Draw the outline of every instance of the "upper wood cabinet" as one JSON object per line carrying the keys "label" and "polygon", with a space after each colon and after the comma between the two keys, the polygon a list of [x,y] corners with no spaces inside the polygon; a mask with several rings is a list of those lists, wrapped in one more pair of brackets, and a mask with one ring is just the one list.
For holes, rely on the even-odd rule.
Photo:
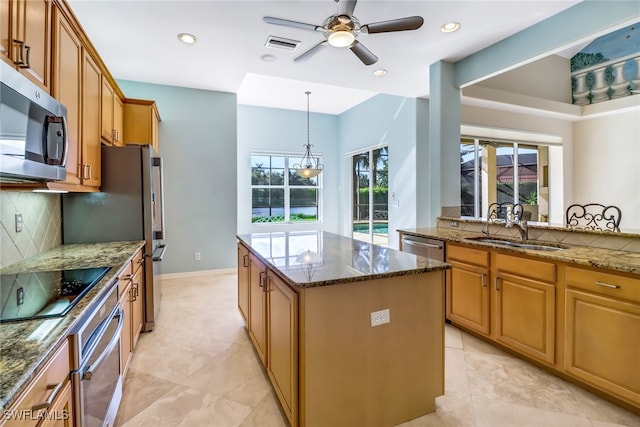
{"label": "upper wood cabinet", "polygon": [[124,145],[122,132],[123,124],[123,104],[115,90],[109,82],[107,78],[103,74],[102,81],[102,102],[101,123],[102,127],[101,136],[105,142],[120,146]]}
{"label": "upper wood cabinet", "polygon": [[126,98],[124,104],[124,144],[147,144],[152,146],[157,153],[159,153],[159,148],[158,129],[160,118],[155,101],[132,99]]}
{"label": "upper wood cabinet", "polygon": [[82,80],[83,50],[81,42],[73,27],[57,6],[54,10],[53,41],[52,95],[67,108],[67,119],[68,147],[66,159],[66,179],[62,184],[68,184],[77,185],[81,183],[80,172],[81,154],[80,150],[81,146],[82,94]]}
{"label": "upper wood cabinet", "polygon": [[50,0],[2,0],[0,4],[0,26],[2,30],[0,45],[0,57],[13,65],[23,74],[49,93],[50,89],[51,17],[52,8]]}
{"label": "upper wood cabinet", "polygon": [[81,180],[83,185],[91,187],[99,187],[101,182],[101,116],[100,112],[101,108],[101,95],[102,75],[98,66],[94,60],[89,54],[85,52],[83,58],[82,99],[82,130],[81,149],[82,157],[80,167]]}

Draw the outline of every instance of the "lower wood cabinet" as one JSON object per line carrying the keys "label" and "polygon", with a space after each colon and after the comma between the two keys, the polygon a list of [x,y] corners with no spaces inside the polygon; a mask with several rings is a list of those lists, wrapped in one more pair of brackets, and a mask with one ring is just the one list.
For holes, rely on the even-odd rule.
{"label": "lower wood cabinet", "polygon": [[129,363],[133,354],[132,337],[132,318],[131,295],[131,281],[126,281],[124,286],[120,290],[120,295],[119,306],[123,313],[123,325],[120,338],[121,360],[120,372],[123,378],[128,370]]}
{"label": "lower wood cabinet", "polygon": [[495,326],[494,334],[497,341],[511,348],[550,365],[555,364],[555,317],[556,313],[555,298],[556,267],[553,263],[502,254],[495,254],[496,273],[494,277],[495,305]]}
{"label": "lower wood cabinet", "polygon": [[[73,418],[72,397],[69,378],[70,366],[69,342],[65,340],[50,359],[31,382],[29,386],[13,405],[5,411],[0,421],[0,427],[71,426]],[[46,418],[43,422],[39,417]]]}
{"label": "lower wood cabinet", "polygon": [[267,266],[251,253],[249,256],[249,305],[248,328],[249,337],[253,343],[263,365],[267,367],[267,324],[266,313],[267,315],[265,284],[267,272]]}
{"label": "lower wood cabinet", "polygon": [[489,252],[476,249],[453,245],[447,245],[447,261],[452,265],[446,285],[446,315],[449,320],[482,334],[490,335],[490,319]]}
{"label": "lower wood cabinet", "polygon": [[564,370],[570,375],[640,408],[640,280],[601,271],[566,267],[566,285],[565,314],[566,318]]}
{"label": "lower wood cabinet", "polygon": [[298,417],[298,294],[293,290],[276,275],[270,272],[267,277],[267,366],[267,372],[282,407],[291,425],[296,425]]}
{"label": "lower wood cabinet", "polygon": [[237,286],[238,300],[238,309],[246,325],[248,323],[249,303],[249,250],[243,244],[237,243],[237,268],[238,282]]}

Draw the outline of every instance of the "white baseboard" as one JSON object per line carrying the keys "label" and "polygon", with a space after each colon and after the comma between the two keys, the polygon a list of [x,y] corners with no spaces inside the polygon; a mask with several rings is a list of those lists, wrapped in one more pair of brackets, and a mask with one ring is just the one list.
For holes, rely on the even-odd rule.
{"label": "white baseboard", "polygon": [[226,269],[222,269],[208,270],[188,272],[171,273],[163,274],[159,275],[160,280],[184,278],[213,275],[237,274],[237,268],[228,268]]}

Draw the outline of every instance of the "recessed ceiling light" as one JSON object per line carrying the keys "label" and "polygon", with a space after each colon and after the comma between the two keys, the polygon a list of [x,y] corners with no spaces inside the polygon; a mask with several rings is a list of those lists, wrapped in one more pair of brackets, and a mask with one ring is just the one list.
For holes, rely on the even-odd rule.
{"label": "recessed ceiling light", "polygon": [[440,29],[442,33],[449,33],[457,31],[460,28],[461,24],[457,22],[448,22],[450,23],[443,24]]}
{"label": "recessed ceiling light", "polygon": [[373,72],[373,74],[376,76],[383,76],[387,74],[387,70],[385,69],[378,69]]}
{"label": "recessed ceiling light", "polygon": [[275,55],[269,54],[265,54],[261,56],[262,61],[267,62],[273,62],[277,59]]}
{"label": "recessed ceiling light", "polygon": [[179,40],[187,44],[193,44],[195,43],[197,39],[196,36],[193,35],[188,33],[181,33],[177,36]]}

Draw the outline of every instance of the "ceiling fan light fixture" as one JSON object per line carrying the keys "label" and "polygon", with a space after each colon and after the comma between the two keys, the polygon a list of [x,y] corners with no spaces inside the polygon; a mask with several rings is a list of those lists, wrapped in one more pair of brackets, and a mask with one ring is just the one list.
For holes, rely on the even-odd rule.
{"label": "ceiling fan light fixture", "polygon": [[461,25],[459,22],[448,22],[450,23],[443,24],[440,29],[442,33],[451,33],[456,31],[460,29]]}
{"label": "ceiling fan light fixture", "polygon": [[352,44],[355,39],[355,37],[353,33],[349,31],[345,31],[339,30],[341,31],[337,31],[331,32],[328,37],[328,41],[332,46],[337,47],[346,47]]}
{"label": "ceiling fan light fixture", "polygon": [[181,41],[186,44],[194,44],[198,38],[192,34],[188,33],[181,33],[177,35],[177,38]]}
{"label": "ceiling fan light fixture", "polygon": [[309,99],[310,91],[306,91],[307,99],[307,143],[303,145],[305,148],[305,152],[299,163],[294,164],[293,168],[300,177],[305,178],[312,178],[317,176],[323,171],[323,165],[319,163],[319,159],[313,156],[310,150],[312,146],[309,141]]}

